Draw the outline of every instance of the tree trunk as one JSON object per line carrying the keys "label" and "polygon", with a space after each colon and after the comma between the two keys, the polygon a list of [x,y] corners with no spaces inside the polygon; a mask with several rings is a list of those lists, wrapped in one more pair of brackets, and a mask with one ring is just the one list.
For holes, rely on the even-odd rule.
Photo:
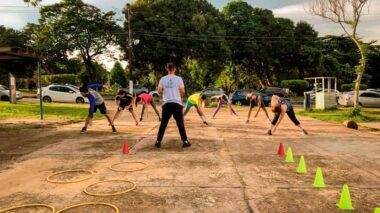
{"label": "tree trunk", "polygon": [[366,62],[365,50],[362,44],[354,37],[352,37],[352,39],[358,48],[361,56],[360,63],[360,65],[356,67],[356,72],[357,76],[355,82],[354,101],[354,108],[358,107],[359,105],[359,93],[361,81],[363,75],[365,70]]}
{"label": "tree trunk", "polygon": [[86,60],[85,63],[86,69],[89,76],[89,82],[94,83],[97,81],[97,77],[96,70],[91,60]]}

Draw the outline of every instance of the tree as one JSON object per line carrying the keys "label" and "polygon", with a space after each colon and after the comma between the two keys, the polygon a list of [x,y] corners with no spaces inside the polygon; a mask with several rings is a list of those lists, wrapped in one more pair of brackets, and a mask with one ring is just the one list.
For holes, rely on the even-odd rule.
{"label": "tree", "polygon": [[128,83],[126,76],[126,74],[124,70],[119,62],[115,62],[115,63],[112,69],[111,70],[111,74],[110,72],[111,78],[111,85],[114,85],[116,83],[122,86],[122,87],[126,87]]}
{"label": "tree", "polygon": [[[132,19],[131,24],[133,31],[133,39],[140,42],[132,48],[134,57],[133,66],[142,71],[144,76],[149,75],[143,71],[150,72],[149,67],[154,70],[157,80],[159,75],[164,73],[166,63],[173,62],[180,68],[186,61],[187,58],[195,59],[202,63],[206,61],[211,65],[215,65],[216,68],[211,71],[216,72],[222,67],[227,55],[228,47],[223,43],[225,32],[222,23],[223,20],[218,10],[211,4],[204,0],[168,0],[162,1],[138,0],[129,6],[132,13]],[[125,40],[119,45],[126,49]],[[128,18],[125,24],[127,31],[128,22]],[[128,11],[123,11],[126,16]]]}
{"label": "tree", "polygon": [[23,0],[25,3],[30,4],[35,7],[39,5],[41,1],[42,3],[42,0],[41,0]]}
{"label": "tree", "polygon": [[335,23],[339,24],[346,34],[350,37],[357,47],[359,51],[361,56],[360,61],[360,65],[356,69],[356,74],[355,87],[354,106],[355,108],[359,106],[359,91],[361,82],[364,72],[366,68],[366,45],[359,39],[357,31],[359,22],[367,9],[369,10],[369,0],[316,0],[311,9],[311,13],[317,15],[321,17],[329,20]]}
{"label": "tree", "polygon": [[85,65],[89,80],[93,82],[99,80],[93,61],[99,55],[104,53],[110,45],[116,44],[120,30],[114,19],[114,12],[102,12],[97,8],[91,5],[83,3],[82,0],[63,0],[59,3],[42,7],[40,11],[41,17],[39,20],[39,25],[29,25],[35,34],[35,48],[41,51],[46,52],[52,57],[59,58],[66,57],[70,54],[78,54]]}

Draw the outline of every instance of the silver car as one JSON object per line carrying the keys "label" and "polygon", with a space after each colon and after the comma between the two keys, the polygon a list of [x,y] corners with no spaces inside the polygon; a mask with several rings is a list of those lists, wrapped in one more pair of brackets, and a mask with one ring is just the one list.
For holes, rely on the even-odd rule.
{"label": "silver car", "polygon": [[[360,91],[359,92],[359,104],[360,106],[369,107],[380,107],[380,93],[372,91],[368,91],[362,90]],[[343,106],[353,106],[354,104],[354,91],[350,91],[352,92],[343,93],[339,98],[338,103]]]}
{"label": "silver car", "polygon": [[[8,101],[10,100],[9,93],[10,92],[8,87],[4,86],[5,85],[0,85],[0,100],[3,101]],[[17,99],[21,99],[23,98],[23,94],[19,91],[16,91],[16,97]]]}

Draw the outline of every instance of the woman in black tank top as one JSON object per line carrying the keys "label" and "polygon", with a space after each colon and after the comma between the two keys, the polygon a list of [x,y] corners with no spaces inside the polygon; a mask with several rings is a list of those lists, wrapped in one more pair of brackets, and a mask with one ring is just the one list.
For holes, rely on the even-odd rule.
{"label": "woman in black tank top", "polygon": [[256,95],[252,92],[247,94],[246,99],[250,101],[250,108],[248,113],[248,117],[246,123],[248,123],[250,122],[250,118],[252,110],[256,104],[258,107],[258,109],[255,115],[255,119],[257,117],[261,109],[264,111],[270,123],[271,121],[271,120],[267,111],[265,107],[265,105],[263,101],[262,100],[262,95]]}

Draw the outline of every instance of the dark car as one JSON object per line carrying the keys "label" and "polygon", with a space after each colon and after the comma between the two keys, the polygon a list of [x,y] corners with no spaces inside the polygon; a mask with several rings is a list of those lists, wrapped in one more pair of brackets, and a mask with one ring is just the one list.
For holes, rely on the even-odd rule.
{"label": "dark car", "polygon": [[208,88],[206,89],[205,89],[199,92],[201,93],[207,96],[207,97],[216,96],[222,95],[226,93],[221,89],[219,88]]}
{"label": "dark car", "polygon": [[[232,94],[232,98],[231,100],[232,104],[236,104],[240,106],[241,105],[248,105],[250,104],[248,100],[246,99],[246,95],[251,92],[252,92],[256,95],[262,94],[260,92],[254,89],[240,89],[242,90],[237,90]],[[268,96],[264,94],[263,97],[263,101],[265,105],[265,106],[269,106],[269,104],[271,100],[271,96]]]}
{"label": "dark car", "polygon": [[284,89],[277,87],[266,87],[266,88],[260,91],[263,95],[269,96],[271,97],[273,95],[279,95],[281,97],[287,97],[289,92]]}

